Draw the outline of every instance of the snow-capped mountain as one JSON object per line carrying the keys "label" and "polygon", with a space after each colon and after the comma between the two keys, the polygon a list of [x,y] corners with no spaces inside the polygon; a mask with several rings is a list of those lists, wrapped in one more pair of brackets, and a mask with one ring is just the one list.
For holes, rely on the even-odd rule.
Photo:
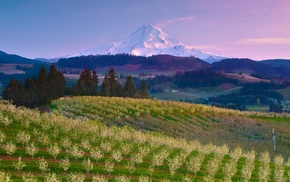
{"label": "snow-capped mountain", "polygon": [[205,52],[183,44],[178,41],[162,31],[160,28],[156,27],[151,24],[146,24],[137,29],[133,34],[123,41],[113,43],[113,45],[102,48],[98,48],[89,50],[81,53],[77,55],[69,56],[71,57],[83,55],[96,55],[113,54],[111,55],[127,53],[128,54],[140,56],[144,56],[148,57],[153,55],[157,55],[164,54],[183,57],[188,57],[193,56],[201,59],[205,61],[210,63],[221,60],[227,58],[220,55]]}

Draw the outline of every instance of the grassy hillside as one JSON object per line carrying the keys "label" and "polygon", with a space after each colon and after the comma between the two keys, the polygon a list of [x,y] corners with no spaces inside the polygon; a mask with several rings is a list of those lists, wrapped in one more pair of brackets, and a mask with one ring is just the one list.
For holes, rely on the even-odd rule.
{"label": "grassy hillside", "polygon": [[202,102],[202,100],[206,98],[206,99],[210,97],[224,95],[232,93],[239,93],[241,88],[242,87],[234,85],[230,83],[228,83],[222,84],[215,87],[207,87],[191,88],[173,89],[170,87],[173,83],[167,83],[169,84],[164,84],[155,86],[161,88],[167,92],[154,93],[150,95],[153,95],[151,96],[159,100],[165,100],[180,101],[180,98],[184,100],[188,99],[196,103]]}
{"label": "grassy hillside", "polygon": [[97,119],[109,126],[129,126],[135,129],[161,132],[169,136],[180,137],[190,140],[197,140],[205,144],[213,143],[217,145],[221,145],[226,144],[231,147],[236,147],[240,146],[246,150],[254,149],[260,152],[267,150],[271,151],[271,155],[275,153],[272,150],[272,128],[276,130],[277,144],[277,149],[276,153],[281,154],[288,158],[290,154],[290,116],[285,114],[281,114],[249,112],[242,112],[201,105],[167,101],[126,99],[122,98],[88,97],[75,97],[54,101],[53,103],[57,111],[69,117],[84,117],[88,119]]}
{"label": "grassy hillside", "polygon": [[[37,111],[23,108],[17,108],[6,102],[0,102],[0,156],[1,160],[0,171],[0,181],[8,178],[14,181],[134,181],[232,181],[238,181],[251,179],[251,181],[264,181],[268,179],[272,181],[289,178],[290,167],[284,165],[290,165],[290,161],[279,155],[270,158],[269,152],[257,153],[253,150],[245,151],[240,148],[230,148],[225,145],[219,147],[212,144],[205,145],[195,140],[187,140],[163,135],[155,132],[135,130],[128,127],[105,126],[103,122],[115,122],[135,117],[146,119],[144,113],[153,119],[162,120],[170,125],[170,121],[182,124],[181,120],[186,120],[190,124],[189,114],[196,115],[197,125],[209,125],[214,120],[205,120],[213,111],[217,116],[222,114],[228,117],[232,116],[248,118],[254,117],[249,113],[241,113],[196,105],[179,105],[179,103],[115,98],[89,97],[77,97],[58,100],[53,103],[54,112],[41,114]],[[273,116],[259,115],[258,117],[266,119],[270,124]],[[279,118],[280,124],[287,124],[284,119]]]}

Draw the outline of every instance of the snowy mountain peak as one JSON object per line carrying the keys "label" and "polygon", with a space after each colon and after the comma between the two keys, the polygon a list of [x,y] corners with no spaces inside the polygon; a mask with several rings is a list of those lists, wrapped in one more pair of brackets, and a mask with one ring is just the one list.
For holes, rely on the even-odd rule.
{"label": "snowy mountain peak", "polygon": [[120,54],[124,54],[122,53],[140,56],[146,56],[146,57],[154,55],[166,54],[175,56],[186,57],[194,56],[203,60],[211,63],[225,58],[225,57],[218,55],[205,52],[185,45],[181,43],[164,32],[159,28],[151,24],[145,24],[140,27],[132,34],[126,39],[122,41],[113,43],[113,45],[108,48],[104,50],[99,48],[90,50],[82,53],[79,55],[113,54],[111,55]]}
{"label": "snowy mountain peak", "polygon": [[143,25],[136,30],[137,31],[132,34],[133,35],[138,36],[142,36],[144,37],[149,34],[154,33],[152,32],[157,31],[161,32],[161,30],[160,29],[156,27],[151,24],[145,24]]}
{"label": "snowy mountain peak", "polygon": [[[138,41],[150,44],[156,43],[167,44],[171,44],[171,45],[175,44],[179,44],[181,43],[171,37],[165,33],[159,28],[156,27],[151,24],[144,24],[134,33],[127,39],[137,39]],[[141,40],[142,39],[144,40]]]}
{"label": "snowy mountain peak", "polygon": [[127,53],[140,56],[150,56],[160,54],[166,54],[170,52],[164,50],[182,44],[165,33],[160,29],[156,27],[151,24],[146,24],[144,25],[143,25],[139,28],[129,37],[126,40],[119,42],[114,43],[113,45],[108,51],[109,54],[114,54]]}

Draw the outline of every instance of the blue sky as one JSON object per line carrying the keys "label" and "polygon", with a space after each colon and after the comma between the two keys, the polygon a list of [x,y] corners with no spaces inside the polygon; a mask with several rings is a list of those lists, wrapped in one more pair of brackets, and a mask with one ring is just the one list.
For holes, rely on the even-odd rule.
{"label": "blue sky", "polygon": [[168,34],[184,44],[194,46],[203,50],[231,57],[248,57],[256,60],[278,58],[290,58],[290,0],[239,0],[235,1],[229,0],[151,0],[144,1],[134,0],[17,0],[0,0],[0,50],[30,58],[42,57],[49,58],[75,54],[96,47],[125,39],[143,24],[150,23],[162,29]]}

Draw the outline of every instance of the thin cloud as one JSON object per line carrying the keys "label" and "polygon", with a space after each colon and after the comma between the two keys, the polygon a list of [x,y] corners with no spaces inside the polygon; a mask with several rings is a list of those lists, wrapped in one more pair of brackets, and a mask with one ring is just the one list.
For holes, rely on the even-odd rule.
{"label": "thin cloud", "polygon": [[182,21],[191,20],[195,17],[191,16],[188,16],[186,17],[177,18],[173,19],[166,20],[163,22],[168,23],[177,22]]}
{"label": "thin cloud", "polygon": [[244,39],[240,40],[237,44],[251,45],[264,44],[290,44],[290,38],[256,38],[252,39]]}
{"label": "thin cloud", "polygon": [[197,49],[206,50],[212,49],[216,48],[216,46],[210,45],[190,45],[189,47]]}
{"label": "thin cloud", "polygon": [[158,26],[163,27],[161,26],[166,26],[172,23],[184,21],[188,21],[194,19],[194,17],[192,16],[185,16],[187,17],[182,17],[170,19],[162,21],[157,23]]}

